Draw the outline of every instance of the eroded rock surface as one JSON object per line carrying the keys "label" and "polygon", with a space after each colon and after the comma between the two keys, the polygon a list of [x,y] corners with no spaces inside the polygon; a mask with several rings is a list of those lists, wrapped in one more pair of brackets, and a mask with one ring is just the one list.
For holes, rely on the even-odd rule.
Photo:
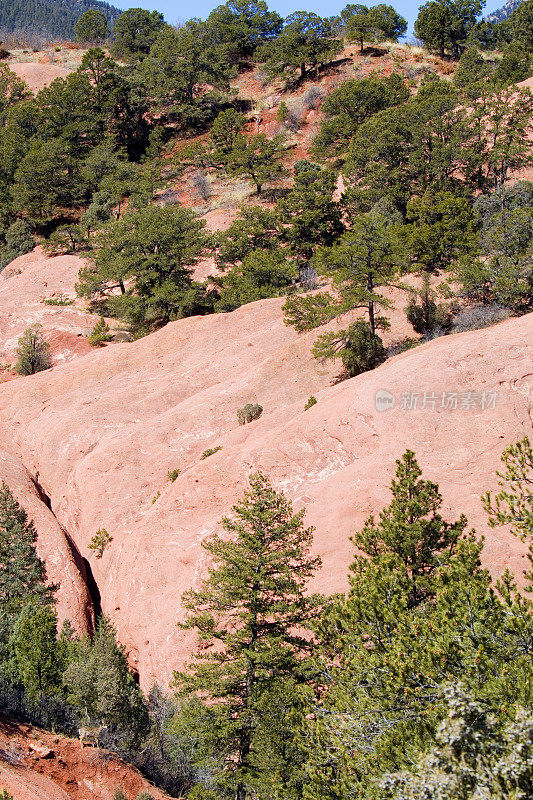
{"label": "eroded rock surface", "polygon": [[50,257],[45,256],[40,246],[35,250],[12,261],[0,274],[0,361],[2,365],[11,364],[14,360],[14,352],[18,339],[26,328],[36,324],[41,325],[43,336],[50,344],[53,363],[60,363],[91,351],[91,347],[87,339],[98,318],[86,312],[84,304],[76,298],[75,286],[80,268],[85,262],[75,254]]}
{"label": "eroded rock surface", "polygon": [[[181,320],[135,343],[111,345],[41,374],[0,385],[0,445],[21,459],[32,473],[38,472],[55,514],[92,566],[105,612],[111,616],[139,671],[144,689],[156,678],[163,683],[186,657],[190,645],[176,629],[182,592],[200,580],[206,565],[200,543],[245,488],[249,472],[262,468],[293,499],[296,508],[307,506],[309,523],[316,525],[315,546],[325,563],[315,585],[328,592],[344,588],[352,551],[348,536],[372,513],[389,501],[388,487],[395,461],[408,447],[415,450],[426,476],[440,483],[447,515],[455,517],[463,510],[486,540],[485,561],[496,574],[509,565],[518,575],[525,566],[524,547],[505,530],[488,528],[479,496],[493,486],[502,448],[531,431],[533,315],[510,320],[492,328],[440,338],[397,356],[374,371],[332,386],[338,367],[320,365],[310,354],[313,333],[300,336],[282,324],[281,298],[250,304],[231,314]],[[99,561],[86,547],[97,528],[105,527],[114,539]],[[239,427],[236,411],[247,402],[258,402],[265,408],[260,420]],[[388,391],[396,400],[393,409],[376,410],[376,391]],[[169,484],[166,472],[179,467],[181,475]],[[318,404],[304,412],[304,404],[312,393]],[[205,449],[223,447],[217,454],[201,459]]]}

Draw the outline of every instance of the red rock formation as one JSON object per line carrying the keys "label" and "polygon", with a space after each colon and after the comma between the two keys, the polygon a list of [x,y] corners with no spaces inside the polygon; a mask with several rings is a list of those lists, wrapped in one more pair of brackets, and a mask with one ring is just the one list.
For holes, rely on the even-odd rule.
{"label": "red rock formation", "polygon": [[48,507],[46,497],[40,488],[37,481],[38,476],[32,476],[17,458],[0,448],[0,481],[4,481],[27,512],[29,518],[34,520],[38,534],[37,550],[40,557],[46,562],[48,580],[59,585],[57,610],[60,622],[69,618],[77,630],[82,633],[93,630],[94,618],[93,605],[87,589],[86,572],[82,559],[77,549]]}
{"label": "red rock formation", "polygon": [[32,726],[15,723],[0,716],[0,789],[6,789],[17,800],[112,800],[115,791],[120,789],[131,800],[142,792],[148,792],[156,800],[165,800],[168,796],[148,783],[137,770],[113,756],[97,752],[94,747],[86,747],[81,750],[79,741],[43,731]]}
{"label": "red rock formation", "polygon": [[[396,458],[408,447],[415,450],[426,475],[440,483],[449,516],[464,512],[487,540],[485,562],[498,574],[506,565],[521,573],[524,548],[505,531],[488,529],[478,496],[493,485],[502,448],[531,430],[531,344],[533,340],[533,315],[508,321],[492,328],[438,339],[397,356],[376,370],[331,387],[331,379],[338,369],[319,364],[310,356],[311,334],[300,336],[282,324],[280,298],[251,304],[233,313],[181,320],[137,342],[107,347],[49,371],[0,385],[0,445],[19,457],[38,478],[51,499],[53,511],[92,566],[106,612],[110,614],[139,669],[144,689],[156,678],[164,683],[187,654],[188,645],[176,629],[182,591],[199,581],[205,566],[200,542],[243,491],[250,471],[261,467],[299,506],[307,506],[309,522],[316,525],[315,546],[325,563],[316,585],[325,592],[344,588],[351,555],[350,534],[371,513],[389,501],[388,486]],[[99,561],[86,547],[98,527],[105,527],[115,539]],[[262,419],[240,428],[236,410],[250,400],[264,406]],[[385,389],[395,397],[395,408],[381,413],[375,407],[376,391]],[[457,410],[440,406],[442,393],[459,392]],[[183,470],[174,484],[166,481],[167,470]],[[402,409],[402,397],[411,403],[418,392],[418,408]],[[220,445],[222,450],[201,461],[202,451]],[[306,412],[302,407],[312,393],[319,403]]]}
{"label": "red rock formation", "polygon": [[8,67],[25,81],[31,91],[36,93],[57,78],[64,78],[73,70],[57,64],[48,63],[26,62],[9,62]]}
{"label": "red rock formation", "polygon": [[[84,264],[83,260],[72,254],[48,258],[43,254],[41,246],[35,250],[12,261],[0,274],[0,360],[9,363],[14,362],[14,352],[18,339],[25,329],[34,324],[42,325],[43,336],[50,343],[53,362],[58,363],[70,360],[74,357],[92,351],[87,338],[98,318],[88,313],[82,303],[76,299],[75,285],[80,267]],[[55,302],[67,299],[74,301],[74,305],[49,305],[42,300]]]}

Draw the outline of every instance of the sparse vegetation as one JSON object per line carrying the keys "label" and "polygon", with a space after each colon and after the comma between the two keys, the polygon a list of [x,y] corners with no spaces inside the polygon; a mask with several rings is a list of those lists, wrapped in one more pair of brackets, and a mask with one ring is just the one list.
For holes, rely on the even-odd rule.
{"label": "sparse vegetation", "polygon": [[213,448],[209,448],[204,451],[203,452],[200,457],[201,461],[202,460],[209,457],[213,455],[222,449],[222,445],[220,445]]}
{"label": "sparse vegetation", "polygon": [[47,298],[43,298],[41,302],[46,305],[61,307],[66,307],[75,304],[73,299],[63,295],[62,293],[58,293],[60,294]]}
{"label": "sparse vegetation", "polygon": [[237,410],[237,416],[239,425],[243,425],[251,422],[258,419],[261,415],[263,411],[263,407],[256,403],[248,403],[242,408]]}
{"label": "sparse vegetation", "polygon": [[[110,53],[96,45],[84,50],[77,70],[33,95],[6,65],[0,65],[0,268],[41,242],[49,255],[81,252],[85,260],[76,288],[99,318],[88,340],[97,347],[112,339],[106,318],[122,320],[133,339],[186,316],[233,311],[242,305],[284,295],[285,320],[300,334],[321,327],[312,352],[318,358],[339,358],[348,377],[376,368],[387,358],[437,335],[480,328],[529,311],[533,303],[533,187],[516,177],[533,165],[532,93],[514,84],[532,74],[531,0],[521,2],[505,23],[479,19],[483,0],[429,0],[420,8],[415,30],[427,49],[393,42],[406,31],[405,21],[390,5],[349,5],[331,19],[303,10],[283,19],[261,0],[229,0],[206,17],[172,28],[159,12],[132,8],[122,13],[86,0],[78,4],[77,38],[92,45],[110,41]],[[484,542],[469,532],[460,508],[448,522],[437,484],[426,479],[410,449],[397,462],[390,503],[356,530],[347,591],[326,599],[307,590],[320,561],[310,554],[313,531],[264,473],[254,473],[242,498],[201,543],[210,563],[182,599],[188,615],[179,628],[199,635],[194,657],[175,678],[170,698],[155,686],[145,697],[93,589],[96,624],[92,637],[78,637],[68,623],[58,632],[55,591],[36,552],[36,529],[5,483],[0,490],[0,699],[3,711],[72,735],[81,723],[97,727],[100,746],[134,762],[149,778],[174,796],[203,800],[323,800],[506,797],[529,798],[533,781],[531,739],[533,607],[507,571],[498,580],[481,567]],[[517,536],[531,543],[532,446],[527,438],[505,449],[496,491],[482,496],[489,526],[510,525]],[[48,345],[35,325],[19,339],[16,370],[25,376],[51,366]],[[397,292],[418,338],[408,337],[385,347],[380,335]],[[224,211],[242,200],[242,207],[224,232],[210,233],[199,214]],[[100,566],[114,538],[101,527],[87,546]],[[260,419],[262,406],[251,402],[236,411],[240,426]],[[192,270],[214,257],[218,273],[206,282],[194,281]],[[152,498],[155,520],[174,490]],[[46,28],[50,2],[43,0],[35,22]],[[68,306],[73,300],[60,294],[42,300],[47,305]],[[319,107],[324,117],[307,158]],[[358,45],[340,59],[344,37]],[[533,582],[531,547],[524,581]],[[203,460],[222,450],[219,444],[200,453]],[[182,473],[175,467],[166,473],[170,484]],[[52,58],[65,48],[50,44]]]}
{"label": "sparse vegetation", "polygon": [[112,340],[112,336],[110,333],[110,329],[103,315],[95,324],[88,338],[89,343],[93,346],[100,347]]}
{"label": "sparse vegetation", "polygon": [[17,374],[24,376],[32,375],[36,373],[50,368],[51,364],[49,344],[43,338],[40,325],[34,325],[26,330],[19,339],[15,352],[17,359],[14,367]]}
{"label": "sparse vegetation", "polygon": [[96,558],[101,559],[106,549],[113,540],[113,538],[105,528],[99,528],[93,536],[87,547],[95,552]]}

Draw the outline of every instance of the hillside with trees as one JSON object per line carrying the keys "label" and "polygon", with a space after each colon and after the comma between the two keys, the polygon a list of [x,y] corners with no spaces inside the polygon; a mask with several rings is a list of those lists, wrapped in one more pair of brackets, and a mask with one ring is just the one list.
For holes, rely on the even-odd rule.
{"label": "hillside with trees", "polygon": [[488,21],[493,22],[500,22],[508,18],[513,11],[519,6],[522,0],[507,0],[507,2],[499,9],[493,12],[487,16]]}
{"label": "hillside with trees", "polygon": [[[78,3],[68,42],[32,55],[15,46],[0,62],[0,702],[6,717],[51,731],[58,737],[78,737],[84,772],[60,789],[75,800],[98,791],[90,765],[117,764],[117,783],[102,793],[117,800],[151,800],[147,784],[119,778],[123,761],[171,796],[199,800],[526,800],[533,796],[533,539],[531,413],[533,293],[533,0],[524,0],[503,19],[483,19],[484,0],[427,0],[415,22],[416,44],[404,43],[407,22],[390,4],[348,5],[335,17],[299,10],[282,17],[262,0],[229,0],[206,15],[173,28],[158,11]],[[24,58],[65,71],[33,93],[18,74]],[[2,774],[28,766],[17,749],[0,741],[0,799],[19,800]],[[70,5],[38,0],[34,6],[6,4],[13,16],[34,13],[42,34],[49,9],[71,24]]]}
{"label": "hillside with trees", "polygon": [[109,4],[98,0],[0,0],[0,33],[30,36],[34,35],[42,39],[73,39],[75,34],[75,25],[79,18],[84,12],[93,10],[102,12],[111,28],[122,12]]}

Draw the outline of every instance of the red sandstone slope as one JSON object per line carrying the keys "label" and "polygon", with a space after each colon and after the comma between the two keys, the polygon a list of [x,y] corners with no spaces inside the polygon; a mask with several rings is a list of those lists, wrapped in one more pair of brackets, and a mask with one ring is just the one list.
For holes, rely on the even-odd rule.
{"label": "red sandstone slope", "polygon": [[[45,338],[50,343],[53,362],[57,363],[69,360],[78,355],[90,352],[91,348],[86,338],[99,318],[87,313],[83,303],[76,299],[75,285],[79,270],[85,261],[74,255],[66,255],[48,258],[43,254],[41,246],[33,251],[14,260],[0,273],[0,362],[11,364],[14,360],[14,349],[23,331],[31,325],[40,324]],[[73,301],[73,305],[58,305],[48,304],[66,300]]]}
{"label": "red sandstone slope", "polygon": [[132,800],[142,792],[149,792],[155,800],[164,800],[169,796],[149,785],[137,770],[118,759],[103,752],[99,754],[94,747],[86,747],[81,750],[79,741],[47,732],[34,727],[13,722],[0,717],[0,791],[5,788],[17,800],[112,800],[116,790],[121,789],[128,799]]}
{"label": "red sandstone slope", "polygon": [[[523,565],[523,547],[505,531],[488,529],[478,496],[492,485],[502,448],[531,430],[533,315],[507,321],[494,328],[442,338],[402,354],[376,370],[332,387],[333,370],[315,362],[310,354],[311,335],[299,336],[282,324],[279,299],[253,303],[233,313],[179,321],[135,343],[111,346],[40,374],[0,385],[0,445],[21,459],[38,477],[51,500],[54,513],[92,565],[105,611],[110,614],[138,666],[145,689],[155,677],[165,682],[188,649],[176,631],[181,592],[200,579],[204,565],[200,543],[242,492],[249,472],[260,467],[300,506],[308,507],[308,521],[316,525],[315,545],[325,564],[316,584],[327,592],[343,588],[352,551],[348,539],[355,526],[388,501],[387,487],[395,460],[408,446],[415,450],[427,475],[441,484],[448,514],[467,513],[472,524],[487,536],[486,562],[497,574],[508,564],[519,573]],[[105,527],[115,539],[100,561],[86,547],[98,527]],[[239,428],[235,410],[250,400],[265,406],[261,420]],[[401,393],[428,392],[425,409],[401,410]],[[396,397],[396,408],[383,413],[375,409],[375,392],[384,388]],[[440,408],[441,393],[458,391],[458,409]],[[166,479],[167,470],[180,468],[183,472],[172,485]],[[220,445],[223,450],[201,461],[202,451]],[[305,413],[303,405],[312,393],[319,403]],[[495,406],[487,393],[482,409],[483,392],[498,392]]]}

